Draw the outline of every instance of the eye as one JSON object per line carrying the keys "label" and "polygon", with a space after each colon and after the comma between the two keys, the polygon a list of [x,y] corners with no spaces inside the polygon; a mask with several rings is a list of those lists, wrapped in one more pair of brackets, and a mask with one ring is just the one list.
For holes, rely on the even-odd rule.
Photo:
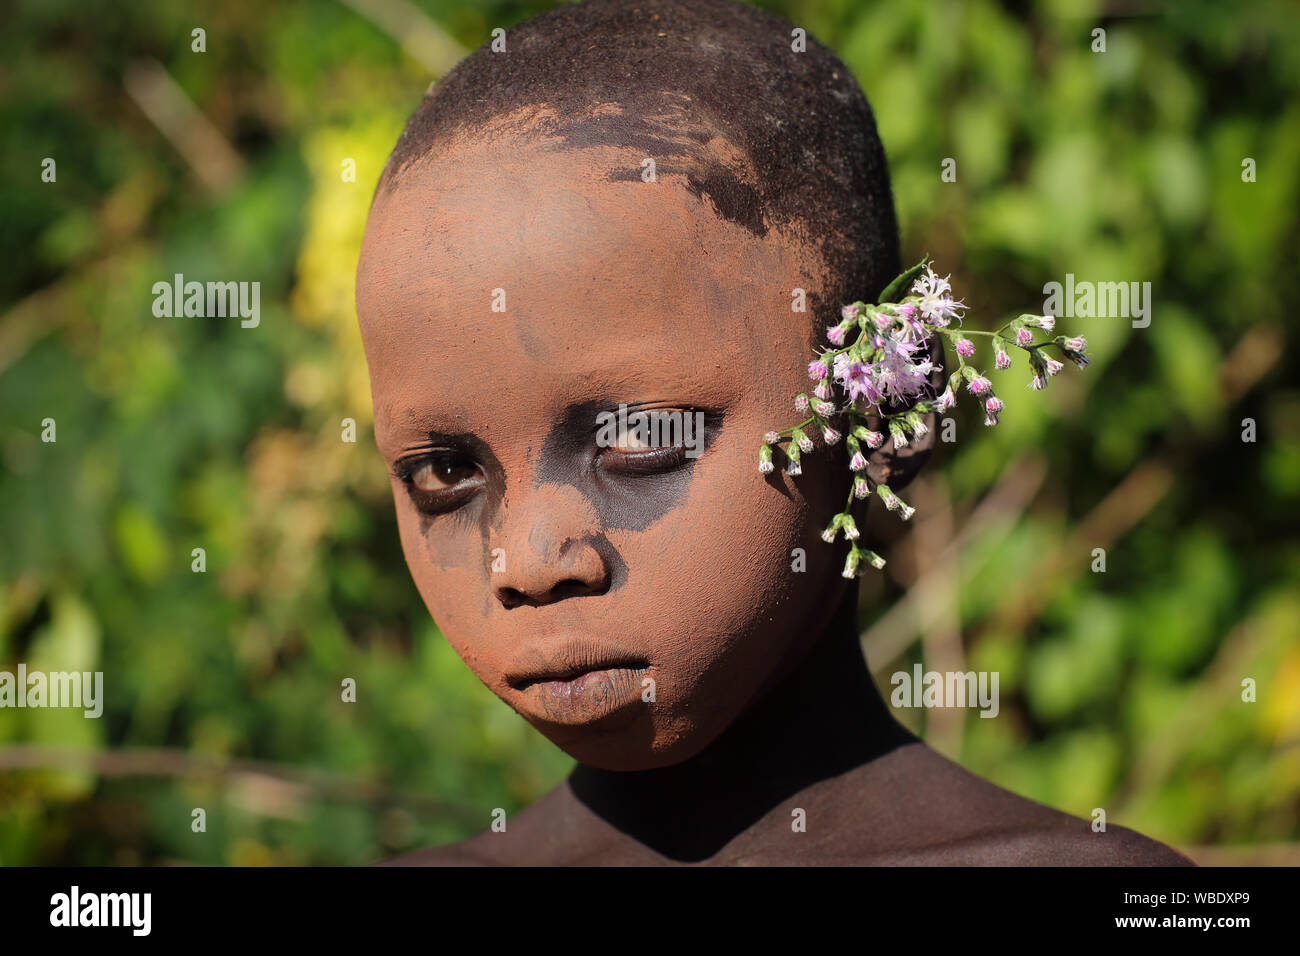
{"label": "eye", "polygon": [[618,423],[612,440],[599,456],[600,465],[604,470],[632,474],[654,474],[673,470],[688,460],[687,445],[698,449],[704,437],[702,430],[698,434],[693,430],[694,420],[687,422],[686,418],[693,414],[688,411],[643,411],[630,413]]}
{"label": "eye", "polygon": [[477,465],[466,456],[456,453],[439,453],[422,461],[410,472],[410,482],[418,489],[424,491],[436,491],[450,488],[475,476],[478,472]]}
{"label": "eye", "polygon": [[628,454],[647,451],[654,447],[649,440],[649,434],[644,430],[639,431],[633,422],[629,422],[624,426],[619,428],[614,443],[611,447],[616,451],[623,454]]}
{"label": "eye", "polygon": [[470,499],[484,483],[483,473],[474,459],[465,453],[449,449],[440,449],[411,460],[400,462],[394,467],[394,473],[405,485],[413,501],[421,511],[436,514],[453,510]]}

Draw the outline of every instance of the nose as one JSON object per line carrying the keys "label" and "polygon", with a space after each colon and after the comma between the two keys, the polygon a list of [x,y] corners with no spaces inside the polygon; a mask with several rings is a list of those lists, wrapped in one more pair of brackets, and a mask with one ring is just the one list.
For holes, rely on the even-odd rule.
{"label": "nose", "polygon": [[596,546],[599,536],[599,526],[593,508],[576,490],[567,486],[544,484],[525,493],[517,492],[503,505],[504,517],[491,543],[493,564],[492,585],[494,594],[505,608],[527,605],[542,606],[571,597],[603,593],[610,585],[609,567]]}

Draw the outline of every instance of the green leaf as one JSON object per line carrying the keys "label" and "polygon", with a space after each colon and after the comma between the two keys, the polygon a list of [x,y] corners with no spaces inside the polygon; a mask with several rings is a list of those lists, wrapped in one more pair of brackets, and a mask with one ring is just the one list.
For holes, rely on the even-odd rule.
{"label": "green leaf", "polygon": [[900,292],[911,284],[931,260],[927,254],[919,263],[897,277],[887,285],[877,298],[876,305],[896,301]]}

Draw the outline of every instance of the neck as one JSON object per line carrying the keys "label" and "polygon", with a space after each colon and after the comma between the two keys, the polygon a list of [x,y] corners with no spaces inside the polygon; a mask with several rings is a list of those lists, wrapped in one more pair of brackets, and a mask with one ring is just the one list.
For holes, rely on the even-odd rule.
{"label": "neck", "polygon": [[700,860],[711,856],[784,800],[817,781],[837,776],[916,739],[892,717],[874,684],[860,649],[856,623],[856,589],[850,588],[822,637],[809,652],[704,751],[677,765],[645,771],[615,772],[578,765],[568,781],[575,798],[616,828],[663,855],[678,861]]}

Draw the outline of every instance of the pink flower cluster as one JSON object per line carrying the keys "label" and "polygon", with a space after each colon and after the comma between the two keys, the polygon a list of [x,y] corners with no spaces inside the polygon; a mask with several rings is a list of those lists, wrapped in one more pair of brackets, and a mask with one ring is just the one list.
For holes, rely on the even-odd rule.
{"label": "pink flower cluster", "polygon": [[[759,471],[768,474],[774,472],[773,449],[785,437],[791,441],[784,450],[787,475],[801,475],[801,456],[816,448],[808,428],[829,446],[844,438],[853,479],[848,502],[827,527],[822,538],[831,543],[842,530],[850,545],[843,576],[854,577],[863,561],[880,569],[885,559],[859,545],[859,532],[851,511],[854,501],[869,497],[873,489],[886,507],[908,520],[914,511],[887,486],[868,476],[871,453],[883,448],[887,434],[896,450],[929,433],[925,416],[954,409],[960,384],[981,403],[985,426],[997,425],[1004,403],[994,392],[991,380],[966,362],[977,354],[974,336],[991,336],[995,370],[1005,370],[1012,365],[1010,349],[1019,348],[1028,353],[1031,389],[1040,390],[1064,368],[1064,362],[1043,352],[1050,345],[1081,369],[1089,364],[1084,338],[1059,336],[1039,343],[1034,330],[1054,331],[1054,316],[1022,314],[994,332],[970,330],[960,333],[951,327],[954,320],[960,325],[968,306],[952,297],[949,276],[939,277],[924,260],[889,283],[876,306],[858,302],[842,307],[840,322],[827,330],[827,340],[835,347],[816,356],[806,367],[813,386],[812,397],[802,393],[795,397],[795,410],[810,417],[793,428],[766,433],[759,455]],[[959,363],[937,396],[931,378],[943,370],[930,359],[929,342],[936,337],[949,338]],[[840,416],[845,420],[834,425],[828,419]]]}

